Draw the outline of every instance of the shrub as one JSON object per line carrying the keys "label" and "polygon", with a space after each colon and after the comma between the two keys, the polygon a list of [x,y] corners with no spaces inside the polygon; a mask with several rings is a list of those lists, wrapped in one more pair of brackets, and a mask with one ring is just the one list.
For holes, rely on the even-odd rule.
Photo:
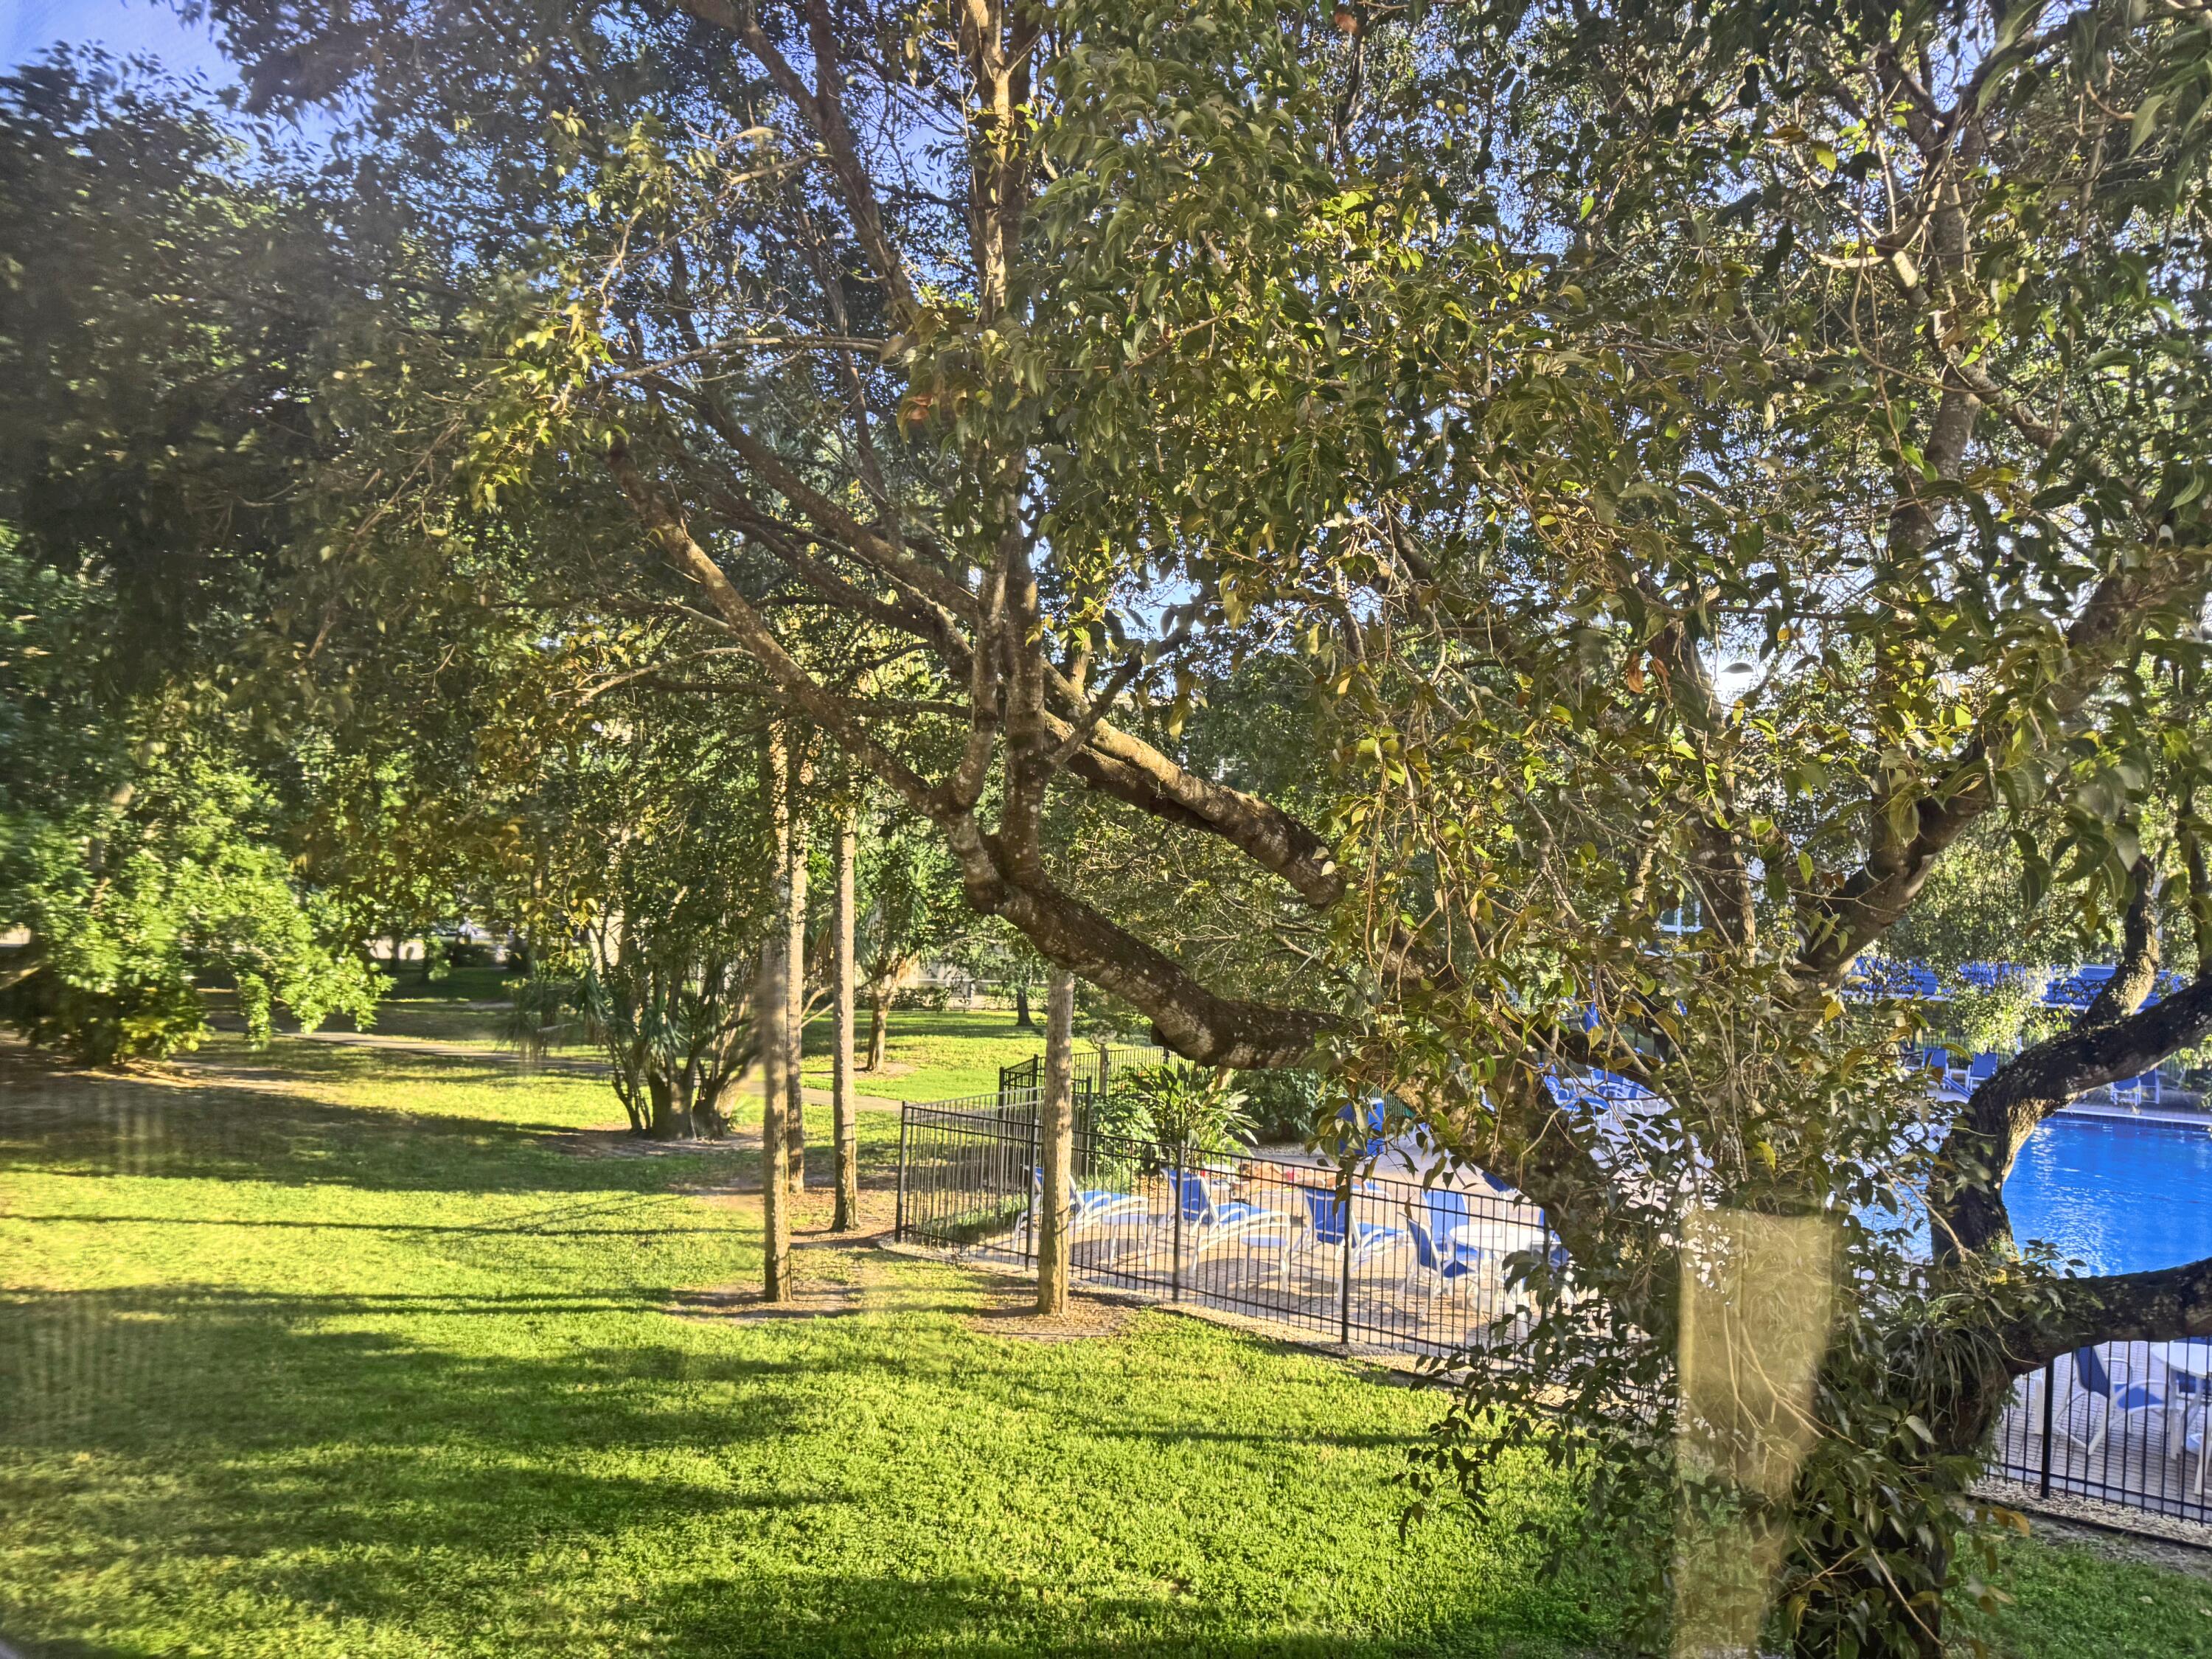
{"label": "shrub", "polygon": [[1316,1072],[1279,1069],[1239,1073],[1238,1081],[1246,1096],[1256,1139],[1264,1143],[1313,1141],[1317,1133],[1323,1113],[1322,1079]]}
{"label": "shrub", "polygon": [[1115,1073],[1109,1092],[1092,1109],[1092,1124],[1097,1133],[1136,1142],[1162,1161],[1179,1156],[1186,1161],[1231,1157],[1251,1145],[1255,1124],[1246,1110],[1246,1095],[1230,1089],[1222,1077],[1188,1061],[1170,1060],[1155,1065],[1131,1067]]}

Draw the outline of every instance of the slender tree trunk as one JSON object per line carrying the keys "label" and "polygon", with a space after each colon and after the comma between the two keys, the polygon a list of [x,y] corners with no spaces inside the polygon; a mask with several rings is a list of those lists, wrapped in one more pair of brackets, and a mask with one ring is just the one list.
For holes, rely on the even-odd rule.
{"label": "slender tree trunk", "polygon": [[1040,1102],[1040,1145],[1042,1164],[1037,1254],[1038,1269],[1037,1310],[1041,1315],[1056,1316],[1066,1312],[1068,1297],[1070,1232],[1073,1212],[1073,976],[1057,966],[1048,975],[1045,1063]]}
{"label": "slender tree trunk", "polygon": [[786,1063],[787,1058],[786,999],[789,977],[783,959],[790,933],[781,922],[788,907],[788,852],[791,842],[790,805],[783,764],[784,740],[781,728],[770,732],[768,772],[773,800],[777,921],[763,948],[759,1000],[763,1094],[763,1146],[761,1169],[763,1220],[763,1299],[773,1304],[790,1301],[790,1220],[786,1193],[787,1173]]}
{"label": "slender tree trunk", "polygon": [[1025,978],[1018,981],[1016,986],[1017,1022],[1018,1028],[1025,1030],[1035,1029],[1030,1008],[1030,987]]}
{"label": "slender tree trunk", "polygon": [[805,1137],[802,1066],[803,1034],[805,1018],[805,929],[809,904],[809,847],[803,793],[805,779],[802,743],[793,743],[788,763],[789,836],[787,939],[785,958],[788,977],[787,997],[787,1040],[786,1082],[787,1105],[788,1188],[794,1194],[804,1192],[805,1184]]}
{"label": "slender tree trunk", "polygon": [[853,1046],[855,1009],[854,918],[856,836],[849,811],[840,823],[836,841],[836,872],[833,922],[834,977],[833,1053],[832,1077],[835,1206],[831,1230],[846,1232],[858,1226],[856,1131],[854,1112]]}
{"label": "slender tree trunk", "polygon": [[885,994],[880,981],[871,987],[871,1014],[866,1060],[863,1069],[872,1073],[880,1073],[885,1062],[886,1027]]}

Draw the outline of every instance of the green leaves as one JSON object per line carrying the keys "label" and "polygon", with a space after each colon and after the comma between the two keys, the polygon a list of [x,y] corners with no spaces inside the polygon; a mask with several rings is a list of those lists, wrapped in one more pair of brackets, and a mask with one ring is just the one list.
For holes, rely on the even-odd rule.
{"label": "green leaves", "polygon": [[[269,802],[253,780],[200,740],[187,738],[130,770],[128,789],[85,800],[59,816],[0,815],[0,920],[26,931],[34,973],[6,993],[0,1014],[34,1042],[53,1045],[87,1064],[165,1054],[195,1046],[208,1031],[198,984],[209,975],[234,985],[251,1042],[266,1042],[280,1004],[309,1030],[337,1012],[368,1022],[383,980],[341,935],[329,906],[300,890],[286,858],[268,839]],[[21,744],[9,745],[11,763],[31,759]]]}

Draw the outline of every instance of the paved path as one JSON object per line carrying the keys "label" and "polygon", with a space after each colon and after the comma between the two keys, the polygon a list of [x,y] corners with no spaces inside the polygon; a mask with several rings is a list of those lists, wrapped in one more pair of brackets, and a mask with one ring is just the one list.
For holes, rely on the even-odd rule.
{"label": "paved path", "polygon": [[[279,1033],[288,1039],[480,1060],[512,1060],[520,1070],[526,1064],[516,1050],[500,1047],[378,1033],[321,1030],[312,1033]],[[608,1063],[597,1058],[552,1054],[526,1063],[532,1068],[560,1071],[590,1076],[605,1076]],[[856,1093],[854,1098],[856,1109],[896,1111],[902,1103],[898,1100]],[[832,1105],[830,1090],[810,1087],[804,1091],[807,1104]]]}

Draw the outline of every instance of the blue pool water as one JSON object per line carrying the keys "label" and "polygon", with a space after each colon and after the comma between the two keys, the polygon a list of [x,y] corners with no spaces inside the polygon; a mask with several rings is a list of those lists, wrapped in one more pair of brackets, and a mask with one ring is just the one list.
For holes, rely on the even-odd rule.
{"label": "blue pool water", "polygon": [[2062,1115],[2040,1126],[2022,1152],[2004,1190],[2017,1239],[2043,1239],[2058,1247],[2061,1258],[2079,1257],[2091,1273],[2124,1273],[2172,1267],[2212,1255],[2212,1133],[2202,1127]]}

